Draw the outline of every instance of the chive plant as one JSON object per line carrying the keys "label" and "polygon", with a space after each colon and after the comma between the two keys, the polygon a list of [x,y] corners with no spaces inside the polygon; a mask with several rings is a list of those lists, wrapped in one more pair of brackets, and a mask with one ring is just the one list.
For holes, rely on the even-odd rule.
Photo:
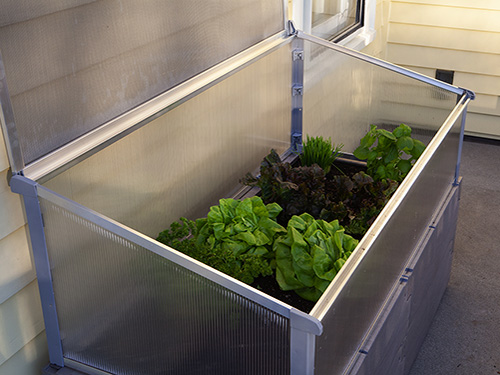
{"label": "chive plant", "polygon": [[322,136],[314,137],[309,137],[309,134],[303,146],[302,154],[300,156],[300,161],[303,166],[311,166],[315,164],[319,165],[324,171],[326,175],[329,172],[333,163],[339,156],[344,145],[340,144],[336,146],[332,145],[331,138],[325,140]]}

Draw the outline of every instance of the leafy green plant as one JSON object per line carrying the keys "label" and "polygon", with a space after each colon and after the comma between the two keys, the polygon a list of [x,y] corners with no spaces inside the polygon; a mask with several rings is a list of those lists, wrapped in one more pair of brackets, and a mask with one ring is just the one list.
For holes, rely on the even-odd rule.
{"label": "leafy green plant", "polygon": [[241,181],[252,186],[257,186],[261,188],[261,196],[265,203],[277,202],[283,209],[278,219],[281,224],[286,226],[291,217],[307,212],[315,218],[330,221],[338,219],[348,234],[361,238],[380,212],[398,186],[397,182],[389,179],[377,181],[362,171],[351,177],[344,175],[325,175],[321,167],[314,165],[310,167],[293,167],[288,163],[283,163],[273,149],[270,154],[262,161],[260,172],[260,178],[255,178],[249,174]]}
{"label": "leafy green plant", "polygon": [[377,129],[376,125],[371,125],[369,131],[360,141],[360,145],[353,153],[358,159],[367,161],[367,173],[373,177],[376,181],[387,179],[391,179],[400,182],[403,180],[415,162],[420,156],[426,147],[422,142],[411,137],[411,128],[404,124],[402,124],[391,132],[383,129]]}
{"label": "leafy green plant", "polygon": [[287,229],[287,235],[277,238],[274,244],[274,248],[276,255],[276,279],[281,289],[286,290],[293,290],[302,298],[312,301],[317,301],[333,279],[359,242],[346,234],[336,219],[330,223],[323,220],[316,220],[310,215],[305,213],[299,216],[295,216],[290,219]]}
{"label": "leafy green plant", "polygon": [[[250,259],[241,268],[241,263],[231,251],[220,247],[211,250],[208,245],[196,245],[196,222],[182,217],[177,221],[172,223],[169,229],[161,232],[157,238],[157,240],[207,265],[242,281],[246,279],[248,271],[256,267],[262,267],[261,263],[265,262],[260,259]],[[268,266],[264,263],[264,267]]]}
{"label": "leafy green plant", "polygon": [[170,229],[160,233],[157,240],[243,282],[251,284],[257,276],[268,276],[273,274],[274,262],[274,255],[272,247],[276,235],[287,231],[274,220],[281,210],[277,203],[265,205],[259,197],[252,197],[242,201],[231,199],[221,199],[218,206],[212,206],[206,218],[198,219],[194,222],[183,218],[171,224]]}
{"label": "leafy green plant", "polygon": [[[238,278],[247,283],[252,283],[254,278],[261,275],[265,276],[272,274],[274,255],[272,247],[275,237],[279,234],[285,232],[284,228],[275,221],[282,208],[276,203],[265,205],[260,197],[255,196],[242,201],[231,199],[221,199],[218,206],[212,206],[206,218],[196,219],[197,232],[196,239],[196,246],[208,246],[209,250],[229,252],[235,255],[237,264],[241,269],[246,271],[244,277]],[[262,260],[256,264],[255,259]]]}
{"label": "leafy green plant", "polygon": [[251,186],[258,186],[261,190],[261,197],[265,203],[277,202],[283,208],[283,212],[279,215],[279,222],[285,226],[289,219],[294,215],[298,215],[307,212],[318,218],[322,209],[325,205],[325,174],[323,169],[318,165],[293,167],[288,162],[282,162],[275,150],[271,150],[270,154],[263,159],[260,169],[260,176],[257,178],[248,173],[241,181],[244,184]]}
{"label": "leafy green plant", "polygon": [[167,229],[161,232],[156,239],[156,240],[165,244],[175,249],[184,253],[188,254],[193,251],[194,243],[194,237],[196,233],[196,223],[183,217],[181,217],[178,221],[174,222],[170,225],[170,229]]}
{"label": "leafy green plant", "polygon": [[319,165],[324,171],[326,175],[329,172],[331,167],[340,154],[341,149],[345,145],[341,144],[336,146],[332,146],[331,138],[324,140],[322,136],[314,137],[310,137],[308,135],[303,145],[302,153],[300,155],[300,159],[302,166],[311,166],[315,164]]}
{"label": "leafy green plant", "polygon": [[328,221],[338,219],[341,225],[344,226],[346,232],[356,238],[361,238],[371,225],[383,208],[397,188],[399,184],[393,180],[387,179],[379,181],[374,181],[372,177],[362,171],[360,171],[350,178],[346,176],[334,176],[326,186],[326,193],[329,203],[320,214],[320,218]]}

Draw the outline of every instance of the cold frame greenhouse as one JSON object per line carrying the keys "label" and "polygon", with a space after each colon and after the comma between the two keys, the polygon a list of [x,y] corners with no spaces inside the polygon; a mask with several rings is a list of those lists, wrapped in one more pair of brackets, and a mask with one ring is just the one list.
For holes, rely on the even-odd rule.
{"label": "cold frame greenhouse", "polygon": [[[149,2],[113,1],[82,1],[82,5],[46,15],[43,8],[26,2],[25,9],[2,16],[0,27],[0,93],[2,126],[12,167],[11,190],[23,196],[43,309],[50,359],[44,374],[138,374],[406,374],[409,370],[448,282],[451,265],[460,187],[459,165],[466,110],[473,93],[304,33],[287,20],[283,0],[183,2],[154,0]],[[409,125],[426,145],[426,149],[311,311],[303,311],[195,260],[155,240],[157,234],[179,217],[200,218],[220,199],[245,195],[240,178],[257,167],[271,148],[285,156],[300,149],[304,135],[328,137],[344,145],[343,152],[351,156],[371,124],[390,130],[402,123]]]}

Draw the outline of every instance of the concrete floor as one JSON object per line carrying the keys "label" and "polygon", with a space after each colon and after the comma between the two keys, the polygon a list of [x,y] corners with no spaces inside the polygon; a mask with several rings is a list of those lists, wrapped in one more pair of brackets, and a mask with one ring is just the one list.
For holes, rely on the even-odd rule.
{"label": "concrete floor", "polygon": [[461,174],[463,178],[457,233],[455,242],[453,263],[450,281],[425,341],[411,370],[410,375],[493,375],[500,374],[500,141],[489,141],[467,137],[464,144],[461,162]]}

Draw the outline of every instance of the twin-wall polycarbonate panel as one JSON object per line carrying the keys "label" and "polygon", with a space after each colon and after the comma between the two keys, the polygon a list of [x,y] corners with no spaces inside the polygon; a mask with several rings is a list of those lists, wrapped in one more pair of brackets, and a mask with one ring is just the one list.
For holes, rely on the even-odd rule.
{"label": "twin-wall polycarbonate panel", "polygon": [[273,148],[281,153],[290,147],[290,126],[291,112],[290,105],[291,53],[290,44],[286,44],[151,122],[53,178],[44,185],[62,195],[154,238],[182,215],[192,219],[205,216],[210,205],[217,204],[220,198],[229,197],[246,173],[255,171],[264,156]]}
{"label": "twin-wall polycarbonate panel", "polygon": [[[45,226],[45,233],[64,357],[110,373],[122,375],[189,374],[290,374],[290,332],[289,319],[241,296],[224,287],[197,274],[75,213],[79,208],[72,202],[43,189],[40,200]],[[65,206],[58,204],[63,199]]]}
{"label": "twin-wall polycarbonate panel", "polygon": [[151,0],[147,1],[117,0],[88,1],[84,0],[42,2],[25,0],[2,0],[0,16],[0,46],[20,144],[25,165],[54,150],[110,120],[247,48],[284,29],[283,0],[235,0],[203,1]]}
{"label": "twin-wall polycarbonate panel", "polygon": [[329,49],[306,40],[304,44],[305,56],[303,120],[303,134],[318,134],[332,138],[333,143],[344,143],[344,152],[353,152],[359,145],[359,141],[370,128],[370,124],[390,128],[404,123],[412,128],[417,137],[424,135],[423,140],[427,142],[441,126],[457,102],[457,94],[356,58],[338,51]]}
{"label": "twin-wall polycarbonate panel", "polygon": [[332,306],[326,305],[310,313],[322,322],[324,329],[323,335],[318,337],[316,343],[316,370],[318,374],[341,374],[357,351],[370,327],[391,291],[402,275],[413,250],[417,248],[426,230],[432,225],[433,216],[441,205],[455,182],[455,175],[461,137],[462,120],[465,115],[466,106],[462,104],[454,111],[455,119],[449,123],[447,129],[442,129],[428,146],[426,151],[378,218],[361,241],[356,255],[361,256],[361,260],[356,269],[338,291],[333,284],[326,293],[338,294]]}

